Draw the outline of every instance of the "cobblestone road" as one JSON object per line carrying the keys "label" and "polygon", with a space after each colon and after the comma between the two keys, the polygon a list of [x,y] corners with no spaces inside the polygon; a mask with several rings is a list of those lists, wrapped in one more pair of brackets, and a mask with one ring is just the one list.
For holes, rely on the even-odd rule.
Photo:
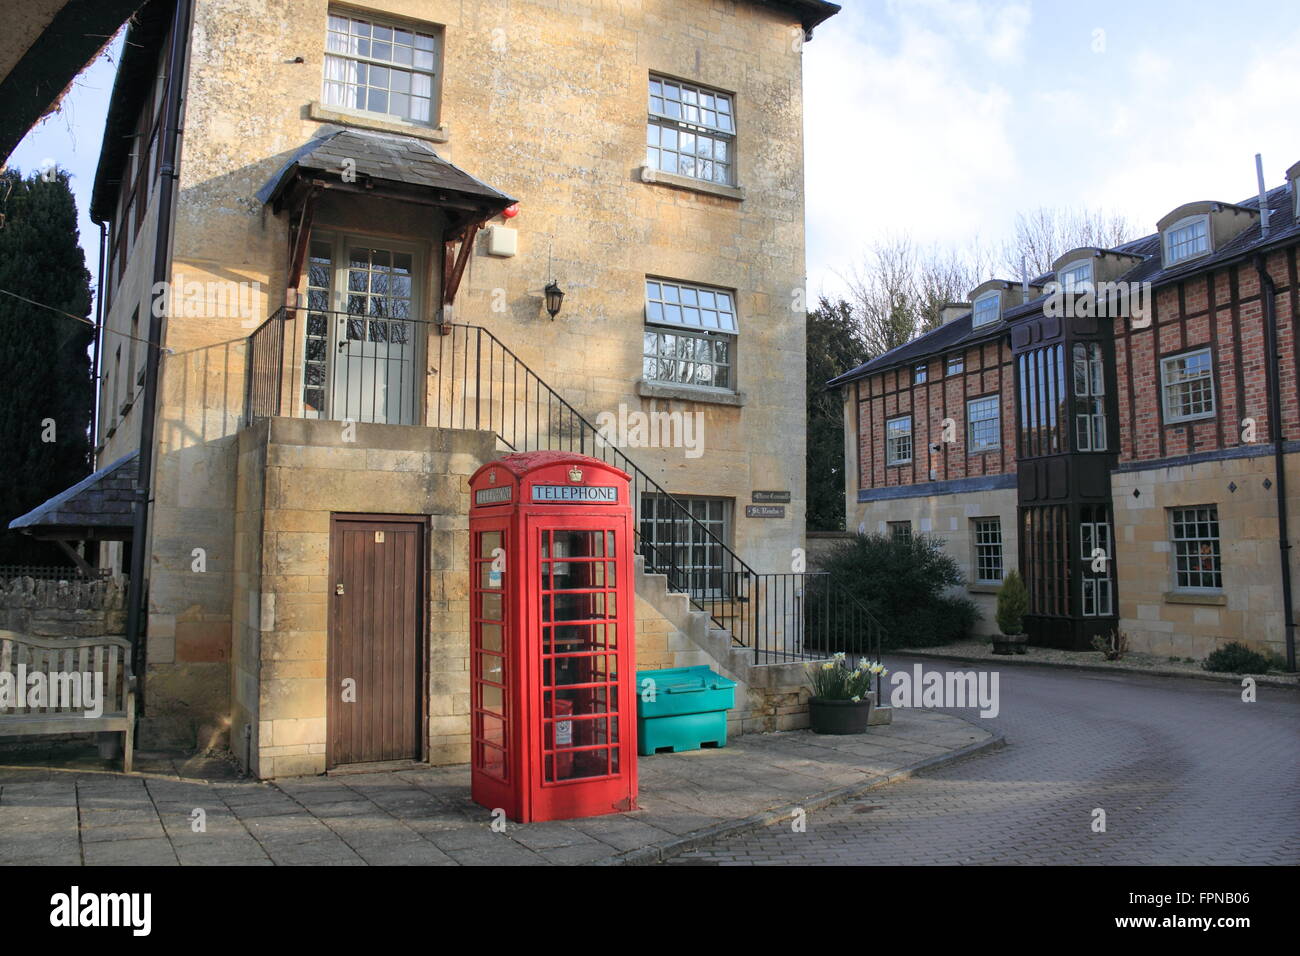
{"label": "cobblestone road", "polygon": [[[867,793],[864,798],[809,814],[806,833],[794,833],[789,822],[715,844],[671,861],[680,865],[816,864],[1297,864],[1300,854],[1300,692],[1261,686],[1256,703],[1243,703],[1237,686],[1196,680],[1076,673],[1008,665],[1000,669],[1001,713],[994,719],[971,719],[1006,734],[1008,746]],[[926,670],[969,670],[975,666],[927,660]],[[1106,810],[1106,833],[1092,832],[1093,808]],[[895,670],[914,661],[889,661]]]}

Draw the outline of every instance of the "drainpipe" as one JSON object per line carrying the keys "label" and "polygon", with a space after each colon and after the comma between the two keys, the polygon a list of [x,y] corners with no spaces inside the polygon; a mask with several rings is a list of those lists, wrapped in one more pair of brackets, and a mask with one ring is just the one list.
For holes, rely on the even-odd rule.
{"label": "drainpipe", "polygon": [[[96,293],[95,337],[93,343],[92,366],[92,377],[94,392],[92,403],[91,442],[92,452],[98,446],[101,389],[100,384],[101,356],[104,346],[104,294],[106,283],[105,278],[107,270],[105,260],[107,244],[106,223],[97,223],[99,230],[98,277],[98,287]],[[97,470],[99,462],[97,456],[92,462],[91,472]]]}
{"label": "drainpipe", "polygon": [[177,0],[171,31],[169,73],[165,122],[162,129],[158,215],[155,242],[152,292],[162,283],[162,292],[155,292],[151,305],[139,447],[138,472],[132,539],[132,555],[128,593],[127,637],[132,643],[133,670],[140,685],[139,694],[143,710],[145,656],[143,616],[145,611],[148,526],[149,509],[151,502],[159,371],[163,329],[163,313],[168,301],[171,234],[185,69],[193,0]]}
{"label": "drainpipe", "polygon": [[1254,258],[1262,293],[1265,338],[1265,366],[1275,466],[1275,489],[1278,512],[1278,540],[1280,552],[1287,671],[1296,672],[1294,611],[1289,550],[1290,550],[1285,482],[1284,441],[1282,430],[1280,372],[1275,300],[1275,284],[1266,269],[1264,255],[1260,253]]}

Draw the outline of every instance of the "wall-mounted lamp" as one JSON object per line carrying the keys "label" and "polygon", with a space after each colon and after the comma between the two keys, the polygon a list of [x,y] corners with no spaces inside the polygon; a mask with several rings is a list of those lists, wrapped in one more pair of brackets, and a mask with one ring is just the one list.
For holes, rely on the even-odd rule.
{"label": "wall-mounted lamp", "polygon": [[558,285],[556,281],[552,280],[544,289],[545,305],[547,311],[553,320],[561,309],[563,299],[565,294]]}

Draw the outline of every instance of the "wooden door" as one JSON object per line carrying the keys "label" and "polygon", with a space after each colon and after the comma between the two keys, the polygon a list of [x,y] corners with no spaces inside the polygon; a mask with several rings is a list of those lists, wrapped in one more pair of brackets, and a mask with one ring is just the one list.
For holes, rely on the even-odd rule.
{"label": "wooden door", "polygon": [[425,520],[419,516],[334,516],[332,520],[329,587],[331,606],[328,646],[327,768],[356,763],[420,758],[423,690],[422,642],[425,583]]}

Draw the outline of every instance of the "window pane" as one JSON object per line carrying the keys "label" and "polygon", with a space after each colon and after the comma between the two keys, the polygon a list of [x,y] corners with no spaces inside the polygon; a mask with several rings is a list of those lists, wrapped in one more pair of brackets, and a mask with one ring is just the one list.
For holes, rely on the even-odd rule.
{"label": "window pane", "polygon": [[[435,65],[434,37],[359,19],[331,16],[325,49],[333,55],[325,56],[323,98],[327,103],[424,122],[428,121],[431,113],[432,75]],[[364,61],[367,59],[412,66],[421,71],[415,74]],[[408,100],[405,95],[413,92],[422,99]]]}

